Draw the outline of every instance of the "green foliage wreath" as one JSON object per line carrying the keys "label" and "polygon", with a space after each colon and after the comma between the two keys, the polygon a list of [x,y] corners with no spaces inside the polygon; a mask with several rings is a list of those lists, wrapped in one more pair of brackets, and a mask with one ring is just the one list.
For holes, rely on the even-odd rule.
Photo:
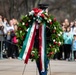
{"label": "green foliage wreath", "polygon": [[[62,34],[62,30],[60,24],[56,19],[57,18],[55,18],[51,15],[49,15],[44,11],[43,10],[38,8],[34,8],[31,12],[28,13],[28,15],[22,16],[22,18],[19,23],[18,26],[18,31],[16,33],[18,41],[18,45],[19,49],[21,49],[23,44],[23,42],[25,38],[29,28],[29,25],[31,25],[33,21],[37,21],[39,25],[40,25],[40,24],[45,22],[46,24],[46,38],[47,42],[46,49],[47,58],[50,59],[55,53],[59,51],[59,48],[60,46],[63,42]],[[35,58],[35,60],[39,57],[38,52],[39,51],[35,48],[34,47],[31,53],[31,57],[33,61]]]}

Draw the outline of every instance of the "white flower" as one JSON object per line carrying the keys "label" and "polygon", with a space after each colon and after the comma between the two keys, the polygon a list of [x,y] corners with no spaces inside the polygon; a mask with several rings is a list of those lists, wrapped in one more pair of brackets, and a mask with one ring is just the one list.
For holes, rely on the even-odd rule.
{"label": "white flower", "polygon": [[34,13],[33,9],[30,13],[29,11],[29,15],[33,15]]}
{"label": "white flower", "polygon": [[44,14],[48,15],[48,13],[46,13]]}
{"label": "white flower", "polygon": [[38,21],[38,19],[35,20]]}
{"label": "white flower", "polygon": [[49,23],[49,20],[47,20],[47,23]]}
{"label": "white flower", "polygon": [[62,32],[59,33],[62,35]]}
{"label": "white flower", "polygon": [[35,51],[32,51],[32,53],[35,53]]}
{"label": "white flower", "polygon": [[38,16],[40,16],[43,12],[44,11],[40,11],[37,15]]}
{"label": "white flower", "polygon": [[32,9],[31,13],[34,14],[34,11]]}
{"label": "white flower", "polygon": [[49,23],[50,22],[53,20],[49,19]]}
{"label": "white flower", "polygon": [[55,52],[57,52],[57,50],[55,48]]}
{"label": "white flower", "polygon": [[30,22],[32,20],[27,21]]}
{"label": "white flower", "polygon": [[30,11],[29,14],[30,15],[32,15]]}
{"label": "white flower", "polygon": [[27,17],[27,15],[24,16]]}
{"label": "white flower", "polygon": [[49,46],[51,47],[51,43]]}
{"label": "white flower", "polygon": [[22,31],[19,32],[22,33]]}
{"label": "white flower", "polygon": [[58,34],[58,36],[61,36],[61,34]]}
{"label": "white flower", "polygon": [[39,18],[41,16],[38,15],[37,17]]}
{"label": "white flower", "polygon": [[55,39],[52,41],[55,42]]}
{"label": "white flower", "polygon": [[38,19],[38,23],[41,23],[40,19],[39,21]]}
{"label": "white flower", "polygon": [[42,13],[38,13],[37,16],[40,16],[41,14]]}
{"label": "white flower", "polygon": [[42,20],[36,19],[36,20],[39,24],[41,21]]}
{"label": "white flower", "polygon": [[25,25],[24,21],[22,24],[23,25]]}
{"label": "white flower", "polygon": [[61,42],[58,43],[61,45]]}
{"label": "white flower", "polygon": [[53,28],[56,29],[56,27]]}

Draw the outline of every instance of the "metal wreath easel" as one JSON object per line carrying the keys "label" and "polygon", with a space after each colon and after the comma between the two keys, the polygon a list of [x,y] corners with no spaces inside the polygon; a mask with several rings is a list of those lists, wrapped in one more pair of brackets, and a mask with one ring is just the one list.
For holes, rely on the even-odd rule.
{"label": "metal wreath easel", "polygon": [[[38,4],[38,7],[46,12],[46,8],[47,9],[49,5],[47,4]],[[50,60],[49,62],[49,68],[48,72],[49,70],[49,75],[51,75],[51,69]],[[22,74],[23,75],[24,75],[25,70],[26,68],[26,64],[25,64]],[[38,75],[37,68],[36,66],[36,75]],[[47,11],[47,13],[48,13],[48,12]]]}
{"label": "metal wreath easel", "polygon": [[[52,75],[51,70],[51,63],[50,60],[48,65],[49,67],[48,66],[49,70],[48,69],[49,75]],[[25,73],[26,65],[27,65],[26,63],[24,67],[21,75],[24,75]],[[38,75],[38,70],[36,66],[36,75]],[[48,74],[48,73],[47,73],[47,74]]]}

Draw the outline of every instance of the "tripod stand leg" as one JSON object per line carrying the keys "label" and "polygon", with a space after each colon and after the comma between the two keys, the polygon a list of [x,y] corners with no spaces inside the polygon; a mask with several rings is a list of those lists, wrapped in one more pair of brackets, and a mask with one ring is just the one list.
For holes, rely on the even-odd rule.
{"label": "tripod stand leg", "polygon": [[38,75],[37,68],[36,66],[36,75]]}
{"label": "tripod stand leg", "polygon": [[51,69],[50,60],[49,63],[49,68],[50,74],[48,75],[51,75]]}
{"label": "tripod stand leg", "polygon": [[22,74],[23,75],[24,75],[25,70],[26,66],[26,64],[25,64]]}

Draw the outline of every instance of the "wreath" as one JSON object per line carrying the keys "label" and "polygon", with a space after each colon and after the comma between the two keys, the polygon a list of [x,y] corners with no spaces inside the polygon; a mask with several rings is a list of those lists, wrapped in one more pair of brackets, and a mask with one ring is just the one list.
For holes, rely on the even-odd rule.
{"label": "wreath", "polygon": [[[18,41],[18,45],[19,49],[21,49],[24,41],[24,37],[25,38],[28,31],[30,25],[32,25],[33,21],[36,21],[38,24],[39,25],[45,22],[46,26],[46,41],[47,39],[46,50],[47,58],[49,59],[53,57],[55,53],[59,51],[59,48],[60,46],[63,42],[62,33],[62,29],[59,22],[58,22],[54,16],[50,15],[49,15],[43,10],[38,8],[34,8],[33,10],[26,15],[22,16],[22,17],[18,25],[18,32],[17,30],[16,34]],[[39,58],[38,50],[35,48],[33,48],[31,52],[30,58],[33,60],[35,59],[35,60]]]}

